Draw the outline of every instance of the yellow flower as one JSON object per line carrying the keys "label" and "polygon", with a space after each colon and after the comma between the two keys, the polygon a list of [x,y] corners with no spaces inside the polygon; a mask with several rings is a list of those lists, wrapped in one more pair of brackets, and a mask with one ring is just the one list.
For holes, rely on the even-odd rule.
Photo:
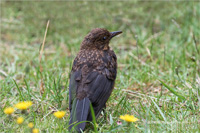
{"label": "yellow flower", "polygon": [[34,125],[31,121],[29,124],[28,122],[28,127],[31,128],[33,128]]}
{"label": "yellow flower", "polygon": [[25,101],[23,102],[19,102],[19,103],[15,105],[15,107],[21,110],[25,110],[31,106],[32,106],[32,102],[30,101]]}
{"label": "yellow flower", "polygon": [[17,119],[17,123],[20,124],[22,124],[24,120],[24,118],[22,117],[18,117]]}
{"label": "yellow flower", "polygon": [[14,112],[14,108],[10,107],[4,109],[4,113],[10,115]]}
{"label": "yellow flower", "polygon": [[134,122],[138,121],[138,118],[137,118],[132,115],[127,115],[127,114],[123,116],[120,116],[120,119],[124,120],[128,122]]}
{"label": "yellow flower", "polygon": [[32,133],[39,133],[39,129],[35,128],[32,130]]}
{"label": "yellow flower", "polygon": [[63,118],[66,112],[64,111],[56,111],[58,112],[54,112],[54,116],[60,119]]}

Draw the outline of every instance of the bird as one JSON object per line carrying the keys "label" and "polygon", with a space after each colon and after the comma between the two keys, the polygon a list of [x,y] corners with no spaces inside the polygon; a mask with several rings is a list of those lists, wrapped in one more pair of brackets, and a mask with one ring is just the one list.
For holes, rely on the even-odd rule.
{"label": "bird", "polygon": [[70,132],[74,126],[75,131],[78,132],[84,131],[86,125],[86,121],[92,121],[92,117],[90,107],[92,105],[96,119],[100,115],[101,111],[106,107],[106,103],[112,92],[114,87],[115,81],[117,74],[117,57],[114,51],[110,48],[109,43],[112,38],[122,33],[122,31],[118,31],[110,32],[106,29],[102,28],[95,28],[90,31],[85,37],[80,46],[80,49],[78,53],[73,62],[72,69],[70,74],[69,93],[69,108],[70,112],[69,129]]}

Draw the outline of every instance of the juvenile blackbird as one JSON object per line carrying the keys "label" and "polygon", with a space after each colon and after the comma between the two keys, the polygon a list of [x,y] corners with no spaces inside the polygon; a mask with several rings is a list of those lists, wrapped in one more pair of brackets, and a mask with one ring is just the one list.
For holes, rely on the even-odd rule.
{"label": "juvenile blackbird", "polygon": [[[96,119],[102,110],[105,106],[107,101],[110,96],[113,89],[117,73],[117,58],[113,50],[110,49],[109,44],[110,40],[115,36],[122,33],[121,31],[109,32],[108,30],[100,28],[94,29],[86,36],[81,44],[80,50],[73,63],[72,70],[70,75],[69,94],[69,101],[70,115],[69,130],[71,130],[73,126],[77,124],[77,122],[86,121],[92,121],[92,118],[90,110],[90,105],[91,103],[95,113]],[[75,127],[76,131],[80,132],[84,130],[86,123],[82,122]]]}

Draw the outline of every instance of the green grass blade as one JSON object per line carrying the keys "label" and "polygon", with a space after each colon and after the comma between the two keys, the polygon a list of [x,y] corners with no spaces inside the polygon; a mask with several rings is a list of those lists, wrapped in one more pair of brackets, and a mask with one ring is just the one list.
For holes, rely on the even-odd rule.
{"label": "green grass blade", "polygon": [[24,101],[24,98],[20,89],[19,88],[19,87],[15,80],[13,79],[14,82],[16,86],[20,96],[19,99],[20,97],[20,101]]}
{"label": "green grass blade", "polygon": [[183,100],[185,100],[185,97],[181,95],[177,92],[176,93],[175,89],[169,86],[163,82],[164,81],[159,80],[166,88],[179,98]]}
{"label": "green grass blade", "polygon": [[93,107],[92,108],[92,104],[90,104],[90,108],[92,117],[92,119],[94,127],[94,132],[97,133],[97,128],[96,119]]}
{"label": "green grass blade", "polygon": [[164,114],[159,107],[153,100],[154,99],[150,98],[151,100],[154,104],[158,110],[165,122],[167,121],[165,115]]}
{"label": "green grass blade", "polygon": [[25,78],[24,80],[26,87],[26,88],[28,92],[28,97],[30,101],[31,99],[31,95],[29,86]]}

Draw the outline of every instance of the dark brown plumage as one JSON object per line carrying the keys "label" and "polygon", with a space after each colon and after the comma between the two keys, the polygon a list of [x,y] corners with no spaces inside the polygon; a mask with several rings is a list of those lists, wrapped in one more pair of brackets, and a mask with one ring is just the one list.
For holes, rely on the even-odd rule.
{"label": "dark brown plumage", "polygon": [[[74,61],[70,77],[69,94],[69,106],[71,114],[70,113],[69,131],[73,127],[75,122],[87,121],[91,121],[92,117],[90,111],[90,103],[92,104],[96,117],[98,117],[100,113],[105,106],[108,99],[109,98],[114,87],[114,83],[116,78],[117,72],[117,58],[113,50],[110,49],[109,44],[110,40],[115,36],[123,32],[120,31],[114,32],[110,32],[105,29],[99,28],[94,29],[86,36],[81,44],[80,50]],[[74,128],[79,132],[85,128],[85,122],[79,124]]]}

